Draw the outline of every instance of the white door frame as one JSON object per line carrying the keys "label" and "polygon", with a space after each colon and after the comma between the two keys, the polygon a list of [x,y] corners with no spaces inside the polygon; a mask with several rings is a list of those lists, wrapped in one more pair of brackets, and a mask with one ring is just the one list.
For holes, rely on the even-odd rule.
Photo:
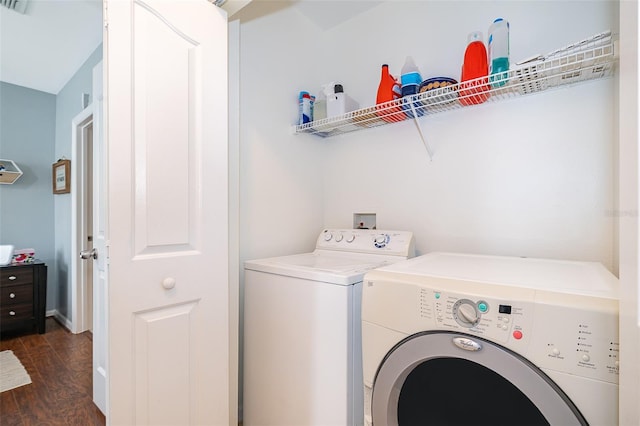
{"label": "white door frame", "polygon": [[88,307],[92,302],[86,288],[86,270],[88,263],[80,259],[79,254],[87,238],[87,234],[83,211],[86,194],[86,182],[82,177],[86,172],[86,129],[93,124],[94,109],[92,103],[76,116],[72,121],[72,150],[71,173],[71,273],[71,319],[67,318],[68,326],[72,333],[80,333],[88,330],[92,320]]}

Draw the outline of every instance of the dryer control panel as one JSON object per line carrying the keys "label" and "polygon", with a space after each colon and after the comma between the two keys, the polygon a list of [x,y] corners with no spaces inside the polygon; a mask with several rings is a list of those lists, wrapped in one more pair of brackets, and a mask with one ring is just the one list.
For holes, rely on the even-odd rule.
{"label": "dryer control panel", "polygon": [[[619,345],[618,332],[618,309],[616,300],[577,294],[557,293],[519,287],[503,286],[433,277],[422,277],[414,275],[395,276],[382,270],[374,270],[365,275],[363,287],[362,317],[364,321],[403,333],[407,336],[426,331],[452,331],[480,337],[503,346],[521,355],[541,368],[618,384]],[[390,306],[403,308],[389,310]]]}
{"label": "dryer control panel", "polygon": [[498,343],[523,355],[540,367],[614,383],[618,383],[619,365],[619,346],[617,316],[617,302],[607,299],[584,298],[576,295],[572,297],[560,294],[552,295],[535,291],[531,299],[499,299],[488,296],[481,297],[424,288],[420,288],[420,317],[438,329],[459,331],[479,336]]}
{"label": "dryer control panel", "polygon": [[507,346],[516,346],[522,348],[527,346],[532,331],[531,318],[533,311],[533,305],[526,302],[468,295],[425,288],[420,288],[420,317],[437,327],[446,330],[454,330],[483,337]]}
{"label": "dryer control panel", "polygon": [[[614,384],[618,382],[619,347],[618,326],[618,279],[600,263],[592,262],[432,252],[403,262],[399,262],[367,273],[364,278],[362,310],[363,320],[409,335],[425,331],[455,331],[484,338],[513,350],[543,369],[610,382]],[[389,315],[389,306],[396,308]]]}

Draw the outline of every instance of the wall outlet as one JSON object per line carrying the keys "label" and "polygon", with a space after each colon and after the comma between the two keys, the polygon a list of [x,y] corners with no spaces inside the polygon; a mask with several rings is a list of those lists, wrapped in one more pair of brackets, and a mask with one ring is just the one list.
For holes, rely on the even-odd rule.
{"label": "wall outlet", "polygon": [[353,229],[376,229],[376,213],[353,213]]}

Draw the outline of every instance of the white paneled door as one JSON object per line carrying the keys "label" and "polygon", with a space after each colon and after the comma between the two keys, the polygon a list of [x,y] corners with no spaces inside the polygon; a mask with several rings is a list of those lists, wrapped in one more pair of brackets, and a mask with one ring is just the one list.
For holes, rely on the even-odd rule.
{"label": "white paneled door", "polygon": [[225,12],[205,0],[106,0],[104,57],[106,61],[105,96],[108,163],[108,240],[109,260],[108,317],[109,373],[107,421],[113,425],[229,425],[231,416],[229,388],[238,373],[229,367],[229,324],[227,106],[227,22]]}

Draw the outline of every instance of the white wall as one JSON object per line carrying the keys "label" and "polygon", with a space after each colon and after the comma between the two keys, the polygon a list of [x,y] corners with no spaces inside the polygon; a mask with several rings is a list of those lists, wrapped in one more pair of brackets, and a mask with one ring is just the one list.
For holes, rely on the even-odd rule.
{"label": "white wall", "polygon": [[305,140],[295,136],[290,131],[297,118],[297,99],[299,90],[312,90],[321,74],[314,75],[313,63],[320,45],[307,19],[287,2],[269,2],[253,2],[241,11],[240,104],[240,260],[294,253],[312,249],[323,224],[323,174],[325,167],[325,146],[321,140]]}
{"label": "white wall", "polygon": [[397,76],[407,54],[413,56],[425,78],[440,75],[459,77],[468,32],[475,30],[486,32],[494,17],[503,17],[511,23],[511,61],[551,51],[608,29],[618,30],[618,3],[613,1],[516,1],[494,2],[438,1],[387,1],[366,10],[360,15],[326,29],[320,15],[286,2],[254,2],[239,13],[241,20],[241,260],[308,250],[322,226],[351,227],[353,212],[376,212],[379,228],[414,230],[418,253],[443,250],[600,261],[617,273],[614,203],[616,165],[613,142],[616,134],[615,80],[609,79],[491,105],[484,105],[420,119],[435,156],[431,163],[411,121],[325,140],[309,135],[292,136],[288,133],[297,116],[297,92],[304,89],[317,94],[322,83],[338,80],[361,106],[374,105],[381,63],[388,63]]}
{"label": "white wall", "polygon": [[[611,79],[509,101],[455,111],[419,120],[436,156],[431,163],[412,122],[341,136],[327,142],[327,161],[333,167],[325,172],[324,222],[328,225],[349,227],[354,212],[377,212],[378,228],[414,230],[418,254],[439,250],[600,261],[615,272],[613,198],[615,167],[613,152],[616,119],[614,112],[615,81]],[[441,75],[459,77],[468,32],[478,29],[486,32],[494,17],[505,17],[511,24],[511,58],[517,60],[539,53],[545,53],[605,30],[617,28],[618,11],[616,2],[387,2],[325,33],[325,38],[332,47],[333,69],[326,71],[334,79],[337,68],[347,91],[365,107],[374,103],[381,63],[389,63],[392,73],[398,74],[406,55],[412,55],[425,78]]]}

